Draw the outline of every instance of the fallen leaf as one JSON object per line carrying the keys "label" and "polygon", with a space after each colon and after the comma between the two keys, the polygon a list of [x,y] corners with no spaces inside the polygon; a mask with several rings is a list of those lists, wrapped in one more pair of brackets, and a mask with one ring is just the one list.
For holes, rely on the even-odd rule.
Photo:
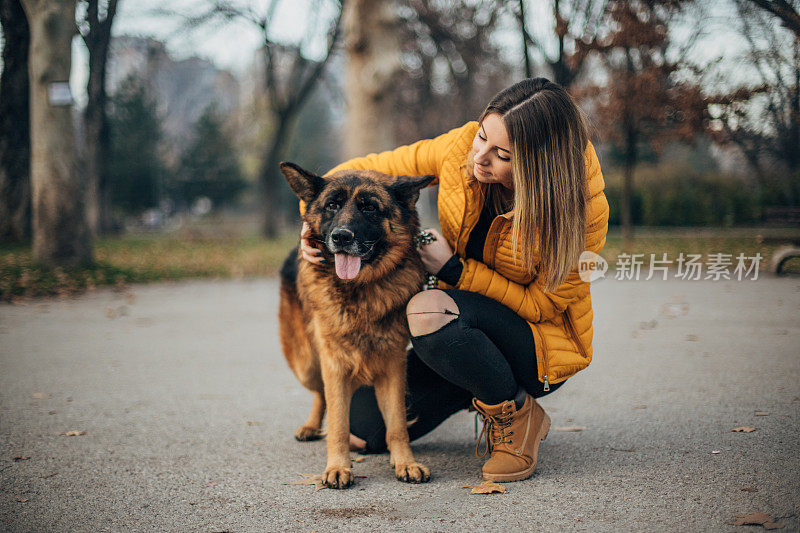
{"label": "fallen leaf", "polygon": [[775,522],[773,518],[765,513],[758,512],[745,515],[734,515],[734,519],[730,523],[735,526],[750,525],[761,525],[766,529],[779,529],[784,527],[784,525]]}
{"label": "fallen leaf", "polygon": [[757,512],[744,515],[734,515],[734,520],[732,525],[762,525],[765,523],[771,522],[773,521],[772,517],[764,513]]}
{"label": "fallen leaf", "polygon": [[61,434],[64,436],[68,437],[81,436],[86,434],[88,432],[85,430],[80,431],[76,430],[70,430],[72,431],[67,431]]}
{"label": "fallen leaf", "polygon": [[498,493],[503,494],[507,492],[503,485],[495,482],[489,481],[483,481],[480,485],[474,486],[464,486],[461,488],[471,488],[470,494],[487,494]]}
{"label": "fallen leaf", "polygon": [[769,412],[765,411],[755,411],[754,415],[757,416],[768,416],[769,414]]}
{"label": "fallen leaf", "polygon": [[718,454],[721,452],[718,450],[713,450],[709,453],[714,454]]}
{"label": "fallen leaf", "polygon": [[741,491],[750,492],[758,492],[758,488],[752,487],[744,487],[740,489]]}
{"label": "fallen leaf", "polygon": [[657,322],[654,318],[653,320],[646,322],[640,322],[639,327],[639,329],[644,330],[651,330],[656,328],[657,326]]}
{"label": "fallen leaf", "polygon": [[51,398],[51,394],[42,392],[36,392],[32,394],[31,393],[31,397],[35,399],[46,399]]}
{"label": "fallen leaf", "polygon": [[756,428],[752,427],[743,426],[741,427],[737,427],[732,429],[731,431],[734,432],[739,432],[748,433],[756,431]]}
{"label": "fallen leaf", "polygon": [[632,408],[635,409],[647,409],[647,405],[642,404],[640,405],[636,405]]}
{"label": "fallen leaf", "polygon": [[694,334],[688,334],[687,336],[686,334],[685,340],[690,341],[696,341],[698,340],[698,336]]}
{"label": "fallen leaf", "polygon": [[364,456],[356,456],[358,457],[354,457],[350,460],[355,463],[359,463],[364,462],[365,458]]}
{"label": "fallen leaf", "polygon": [[31,458],[28,456],[17,456],[13,458],[14,463],[15,462],[18,462],[28,460]]}
{"label": "fallen leaf", "polygon": [[255,421],[248,421],[245,423],[249,426],[256,426],[261,425],[261,422]]}
{"label": "fallen leaf", "polygon": [[575,432],[582,431],[586,429],[586,427],[584,426],[557,426],[551,428],[556,431]]}
{"label": "fallen leaf", "polygon": [[309,474],[301,473],[300,475],[305,478],[297,481],[284,483],[286,485],[311,485],[315,486],[315,490],[321,490],[326,488],[324,483],[322,474]]}
{"label": "fallen leaf", "polygon": [[28,501],[28,498],[19,498],[15,501],[23,503]]}

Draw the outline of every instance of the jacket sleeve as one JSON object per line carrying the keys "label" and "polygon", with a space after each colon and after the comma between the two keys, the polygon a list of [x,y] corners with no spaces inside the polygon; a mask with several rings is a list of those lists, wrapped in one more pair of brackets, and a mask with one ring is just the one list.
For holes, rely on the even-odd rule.
{"label": "jacket sleeve", "polygon": [[[476,292],[492,298],[509,307],[526,320],[533,323],[551,320],[566,309],[569,304],[588,293],[590,289],[590,282],[581,280],[577,266],[553,292],[546,292],[538,278],[526,285],[513,282],[481,262],[469,258],[463,261],[464,268],[455,288]],[[586,228],[586,249],[599,254],[606,241],[608,226],[609,205],[602,190],[602,175],[596,176],[591,173],[600,173],[599,165],[592,149],[589,165],[590,183],[599,183],[600,188],[590,200],[590,211]]]}
{"label": "jacket sleeve", "polygon": [[[437,177],[428,186],[438,185],[438,178],[443,160],[454,142],[461,136],[464,129],[470,126],[469,124],[456,128],[435,138],[421,140],[412,144],[399,147],[393,150],[370,154],[362,157],[353,158],[338,165],[329,171],[327,175],[343,170],[373,170],[395,176],[406,175],[411,176],[436,175]],[[303,215],[305,206],[301,200],[300,205],[300,211]]]}

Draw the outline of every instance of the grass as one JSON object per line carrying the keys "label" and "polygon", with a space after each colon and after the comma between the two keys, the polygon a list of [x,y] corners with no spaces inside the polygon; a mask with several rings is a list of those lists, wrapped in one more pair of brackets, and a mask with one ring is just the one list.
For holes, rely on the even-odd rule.
{"label": "grass", "polygon": [[723,253],[732,255],[732,260],[735,264],[736,258],[741,252],[746,258],[761,253],[760,273],[767,269],[773,253],[785,244],[781,239],[787,241],[800,238],[800,232],[795,228],[635,228],[633,242],[629,245],[624,244],[618,228],[612,228],[608,234],[606,243],[601,253],[612,269],[620,254],[645,254],[644,259],[645,265],[649,264],[651,252],[655,254],[655,260],[661,260],[662,254],[667,253],[667,260],[675,261],[681,253],[702,255],[702,262],[708,264],[710,254]]}
{"label": "grass", "polygon": [[[252,230],[220,230],[212,225],[188,227],[171,234],[141,234],[115,238],[98,239],[94,244],[96,264],[88,268],[47,270],[33,263],[29,246],[0,245],[0,301],[12,301],[34,297],[53,296],[67,297],[103,286],[123,287],[129,284],[195,278],[218,279],[273,276],[277,273],[286,254],[298,241],[295,231],[275,240],[260,239]],[[637,228],[631,246],[624,245],[617,228],[611,228],[602,254],[613,270],[620,253],[645,253],[642,272],[646,272],[650,253],[655,253],[658,260],[664,252],[673,261],[681,254],[702,254],[704,262],[708,262],[708,253],[731,253],[734,259],[741,252],[748,257],[761,253],[760,272],[765,272],[772,253],[782,244],[773,241],[759,242],[758,236],[797,238],[797,229],[755,228]]]}
{"label": "grass", "polygon": [[128,284],[180,279],[261,277],[275,275],[287,253],[296,243],[297,235],[293,234],[274,240],[267,240],[254,235],[215,237],[182,234],[178,235],[144,235],[99,239],[94,242],[95,265],[87,268],[58,268],[50,270],[36,265],[32,260],[30,246],[0,246],[0,302],[43,296],[69,296],[102,286],[122,287]]}

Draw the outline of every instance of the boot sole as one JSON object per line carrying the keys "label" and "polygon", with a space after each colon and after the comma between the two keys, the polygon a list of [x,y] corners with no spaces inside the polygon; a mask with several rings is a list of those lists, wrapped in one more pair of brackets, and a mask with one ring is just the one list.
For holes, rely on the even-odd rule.
{"label": "boot sole", "polygon": [[537,437],[536,445],[534,450],[536,459],[528,468],[517,472],[500,474],[491,474],[483,473],[483,479],[487,481],[498,482],[510,482],[523,480],[532,476],[535,470],[538,459],[538,452],[539,444],[544,441],[549,433],[551,422],[549,415],[545,414],[543,421],[542,426]]}

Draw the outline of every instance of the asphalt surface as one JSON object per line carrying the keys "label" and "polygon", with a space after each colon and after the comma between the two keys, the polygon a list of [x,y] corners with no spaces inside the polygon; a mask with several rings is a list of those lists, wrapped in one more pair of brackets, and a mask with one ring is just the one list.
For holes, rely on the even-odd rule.
{"label": "asphalt surface", "polygon": [[[353,488],[342,492],[286,483],[324,470],[325,442],[297,443],[291,436],[310,408],[311,396],[296,381],[283,359],[277,337],[277,280],[197,282],[135,286],[125,293],[108,290],[73,299],[0,306],[0,527],[8,531],[242,531],[421,530],[749,531],[757,528],[727,525],[733,515],[764,511],[792,532],[800,529],[800,279],[762,277],[756,281],[598,281],[592,287],[595,314],[594,361],[541,403],[553,418],[553,429],[541,448],[537,472],[529,481],[505,484],[509,494],[471,495],[463,486],[478,484],[482,461],[474,456],[473,417],[464,411],[412,446],[418,459],[432,468],[433,480],[426,485],[407,485],[395,480],[386,455],[368,457],[354,465],[358,480]],[[742,425],[757,428],[748,434],[730,431]],[[565,426],[584,426],[583,431],[558,431]],[[78,436],[61,436],[68,431],[87,432]]]}

